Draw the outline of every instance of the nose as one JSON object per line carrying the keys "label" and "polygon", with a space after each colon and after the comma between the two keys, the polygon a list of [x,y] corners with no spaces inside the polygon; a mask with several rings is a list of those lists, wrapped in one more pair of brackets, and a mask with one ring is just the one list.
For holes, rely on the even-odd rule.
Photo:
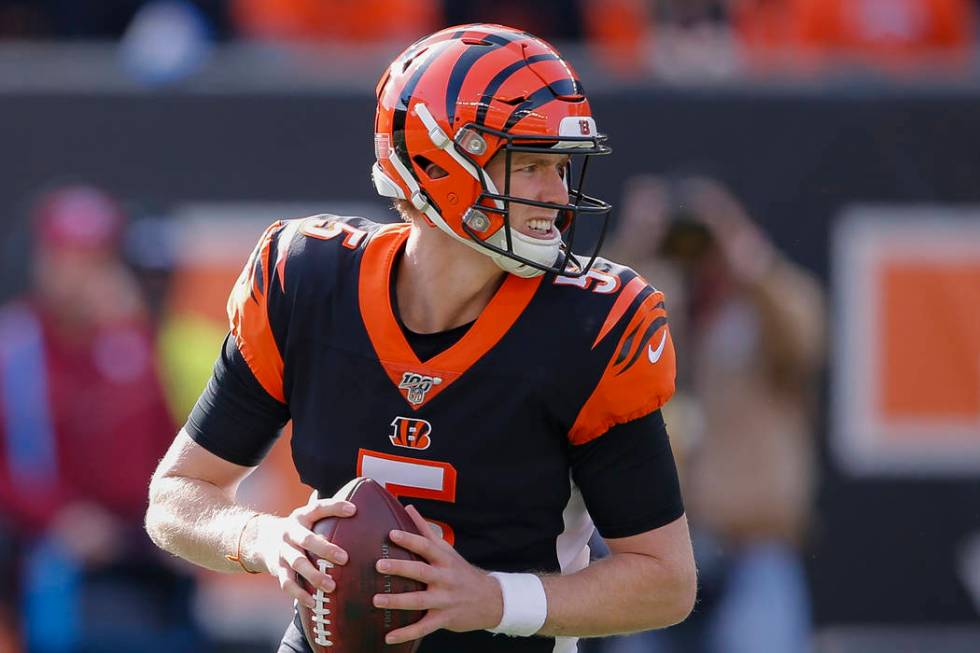
{"label": "nose", "polygon": [[543,174],[544,178],[541,185],[540,201],[561,204],[567,204],[569,200],[569,196],[565,181],[561,171],[554,167],[547,167]]}

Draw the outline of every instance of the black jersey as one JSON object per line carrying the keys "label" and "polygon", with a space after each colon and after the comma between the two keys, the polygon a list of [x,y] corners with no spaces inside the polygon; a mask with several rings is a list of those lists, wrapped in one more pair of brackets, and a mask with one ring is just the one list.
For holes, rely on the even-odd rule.
{"label": "black jersey", "polygon": [[[674,356],[662,295],[631,270],[601,259],[581,279],[548,275],[527,279],[509,274],[480,316],[450,348],[422,361],[409,345],[392,307],[391,280],[410,225],[379,225],[361,218],[317,217],[276,222],[262,236],[228,301],[231,331],[211,382],[188,421],[187,432],[201,445],[232,463],[257,465],[287,419],[293,420],[292,455],[302,481],[326,497],[359,474],[384,483],[404,504],[412,503],[469,562],[487,570],[573,573],[589,563],[588,541],[596,526],[604,537],[627,537],[667,524],[683,514],[674,467],[658,411],[674,391]],[[424,639],[420,652],[575,651],[575,638],[494,638],[487,632],[455,633],[440,630]],[[299,651],[308,650],[294,626],[284,642]],[[612,428],[626,423],[653,425],[648,429]]]}

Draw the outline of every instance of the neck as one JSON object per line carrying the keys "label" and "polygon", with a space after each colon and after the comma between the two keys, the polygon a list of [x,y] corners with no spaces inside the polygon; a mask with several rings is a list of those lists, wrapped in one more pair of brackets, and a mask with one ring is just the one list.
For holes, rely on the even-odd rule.
{"label": "neck", "polygon": [[455,240],[438,229],[424,224],[413,224],[405,250],[398,266],[395,289],[401,318],[407,328],[417,333],[433,333],[447,330],[474,321],[487,305],[507,275],[490,258]]}

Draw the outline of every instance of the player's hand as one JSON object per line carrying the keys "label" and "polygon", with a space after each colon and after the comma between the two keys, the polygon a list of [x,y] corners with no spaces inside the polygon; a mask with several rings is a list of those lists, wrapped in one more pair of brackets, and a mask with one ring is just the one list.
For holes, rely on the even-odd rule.
{"label": "player's hand", "polygon": [[425,591],[374,595],[374,605],[379,608],[423,610],[428,613],[418,622],[390,632],[385,639],[389,645],[418,639],[440,628],[460,632],[496,627],[503,615],[503,600],[499,583],[485,572],[470,564],[450,545],[437,535],[412,505],[407,510],[422,536],[398,530],[391,531],[390,536],[396,544],[422,557],[427,562],[389,559],[378,560],[376,567],[379,572],[417,580],[427,585]]}
{"label": "player's hand", "polygon": [[636,260],[646,260],[656,251],[668,227],[670,210],[668,185],[660,176],[644,174],[628,178],[624,184],[622,205],[618,210],[620,225],[613,237],[613,241],[618,252],[627,257]]}
{"label": "player's hand", "polygon": [[703,177],[694,177],[685,180],[686,196],[690,198],[691,208],[712,232],[732,273],[742,281],[751,282],[763,275],[772,263],[774,255],[774,249],[762,230],[755,224],[737,198],[722,184],[714,179]]}
{"label": "player's hand", "polygon": [[337,565],[344,565],[348,559],[347,552],[312,531],[313,523],[325,517],[351,517],[355,511],[355,505],[349,502],[335,499],[318,499],[315,490],[307,504],[296,509],[286,517],[278,517],[258,535],[263,540],[258,544],[260,556],[267,571],[278,579],[281,589],[302,604],[312,608],[316,605],[313,596],[302,588],[296,578],[299,573],[313,588],[321,588],[326,592],[333,592],[336,584],[329,575],[319,571],[307,557],[307,550]]}

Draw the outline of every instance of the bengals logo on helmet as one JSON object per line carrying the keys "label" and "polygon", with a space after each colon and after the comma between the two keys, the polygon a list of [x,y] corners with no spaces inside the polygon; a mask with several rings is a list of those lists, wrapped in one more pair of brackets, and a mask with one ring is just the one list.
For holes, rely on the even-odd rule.
{"label": "bengals logo on helmet", "polygon": [[427,449],[431,444],[430,434],[432,430],[431,424],[425,420],[413,418],[399,417],[395,418],[391,424],[392,430],[388,437],[394,446],[415,449]]}

